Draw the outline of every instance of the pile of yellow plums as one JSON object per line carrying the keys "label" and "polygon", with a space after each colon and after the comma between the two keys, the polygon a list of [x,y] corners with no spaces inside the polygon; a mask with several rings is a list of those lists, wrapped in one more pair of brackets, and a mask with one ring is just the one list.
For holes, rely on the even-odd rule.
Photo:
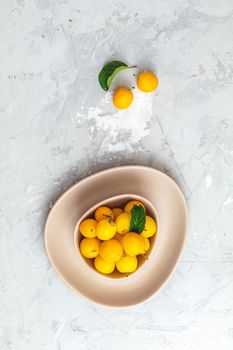
{"label": "pile of yellow plums", "polygon": [[[138,266],[138,261],[137,256],[142,255],[142,256],[149,251],[151,244],[151,237],[155,235],[157,230],[156,222],[153,218],[146,214],[146,210],[144,204],[137,200],[131,200],[122,208],[118,207],[110,209],[108,206],[102,206],[97,209],[94,214],[94,218],[88,218],[82,221],[79,228],[80,232],[83,237],[80,243],[80,249],[81,253],[85,258],[94,259],[93,263],[96,270],[103,274],[111,274],[116,268],[120,273],[128,275],[136,270]],[[132,210],[136,206],[142,206],[145,217],[143,229],[141,233],[130,231]]]}

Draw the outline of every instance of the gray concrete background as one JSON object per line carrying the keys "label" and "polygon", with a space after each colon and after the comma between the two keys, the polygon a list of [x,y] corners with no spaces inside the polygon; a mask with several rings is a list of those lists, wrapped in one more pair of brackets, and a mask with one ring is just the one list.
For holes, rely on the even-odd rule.
{"label": "gray concrete background", "polygon": [[[1,176],[0,199],[0,304],[0,349],[13,350],[133,349],[230,350],[233,346],[233,313],[232,309],[233,265],[232,211],[233,207],[233,113],[233,5],[231,0],[213,1],[160,0],[150,1],[95,1],[43,0],[31,1],[1,1],[0,24],[0,121],[0,172]],[[71,185],[88,175],[104,169],[127,164],[141,164],[160,169],[174,178],[186,196],[190,212],[190,225],[189,236],[184,255],[173,277],[161,292],[146,304],[129,310],[111,310],[91,305],[72,292],[59,278],[50,266],[44,250],[43,229],[49,207]],[[145,95],[134,89],[135,99],[131,108],[125,111],[116,111],[111,102],[112,91],[119,84],[135,86],[134,74],[143,69],[150,69],[158,73],[159,87],[155,94]],[[115,80],[110,92],[106,93],[100,88],[97,78],[99,70],[105,62],[114,58],[138,65],[138,69],[120,73]]]}

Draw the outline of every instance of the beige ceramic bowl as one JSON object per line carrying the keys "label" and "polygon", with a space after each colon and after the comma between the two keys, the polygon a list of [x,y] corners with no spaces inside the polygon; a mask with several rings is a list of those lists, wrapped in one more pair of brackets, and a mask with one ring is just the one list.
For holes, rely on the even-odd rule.
{"label": "beige ceramic bowl", "polygon": [[[48,256],[55,270],[74,290],[92,302],[113,307],[125,307],[141,303],[150,297],[161,288],[173,271],[182,253],[187,231],[188,219],[186,202],[178,186],[170,177],[154,169],[141,166],[124,166],[102,171],[79,182],[62,195],[50,212],[45,227],[45,245]],[[141,196],[148,200],[156,210],[159,220],[159,234],[153,249],[148,260],[140,269],[128,278],[108,278],[93,271],[78,255],[74,243],[74,232],[76,224],[85,213],[96,204],[106,200],[111,197],[127,193],[129,194]]]}
{"label": "beige ceramic bowl", "polygon": [[[83,238],[80,232],[79,227],[82,221],[87,218],[93,217],[96,209],[101,206],[107,206],[111,208],[115,207],[119,207],[123,208],[128,201],[132,200],[138,200],[142,202],[145,206],[147,215],[149,215],[154,218],[157,224],[157,234],[150,238],[151,244],[149,252],[143,256],[138,256],[138,266],[136,274],[142,266],[147,263],[148,260],[145,260],[146,255],[149,259],[150,254],[153,253],[155,244],[155,239],[158,240],[159,230],[159,225],[158,221],[159,221],[157,213],[153,205],[145,198],[141,196],[129,194],[124,194],[109,198],[96,204],[92,207],[83,215],[81,217],[77,223],[74,232],[74,243],[78,256],[80,264],[85,263],[89,268],[93,270],[94,273],[99,273],[95,269],[93,265],[93,260],[83,257],[80,251],[79,246],[81,239]],[[125,278],[126,274],[119,273],[115,268],[113,273],[109,275],[100,275],[106,278]],[[130,275],[126,278],[128,278],[132,275]]]}

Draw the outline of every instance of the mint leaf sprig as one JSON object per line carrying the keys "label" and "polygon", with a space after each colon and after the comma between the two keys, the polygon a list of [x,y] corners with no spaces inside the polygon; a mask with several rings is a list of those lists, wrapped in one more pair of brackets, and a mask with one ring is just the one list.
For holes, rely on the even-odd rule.
{"label": "mint leaf sprig", "polygon": [[140,205],[134,205],[131,211],[131,215],[130,230],[131,231],[138,233],[140,233],[144,230],[145,226],[146,218],[146,213],[144,208]]}

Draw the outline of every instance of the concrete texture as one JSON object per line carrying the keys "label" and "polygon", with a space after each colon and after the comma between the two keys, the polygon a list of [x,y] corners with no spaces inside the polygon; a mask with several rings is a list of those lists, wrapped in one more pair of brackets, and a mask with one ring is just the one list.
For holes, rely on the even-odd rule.
{"label": "concrete texture", "polygon": [[[1,202],[0,211],[0,350],[103,350],[136,349],[151,350],[158,349],[181,350],[231,350],[233,346],[233,215],[233,40],[233,4],[231,0],[185,0],[123,1],[16,0],[1,2],[0,23],[0,122],[0,172],[1,176],[0,195]],[[173,277],[161,292],[144,305],[126,310],[113,310],[91,305],[79,297],[62,282],[51,267],[44,250],[43,231],[47,213],[52,204],[69,186],[88,175],[107,168],[125,164],[141,164],[158,168],[173,177],[181,187],[187,199],[190,212],[190,225],[189,236],[184,255]],[[145,95],[134,89],[135,101],[130,109],[120,112],[115,110],[111,102],[112,89],[122,83],[135,86],[135,75],[139,69],[150,69],[158,73],[160,85],[155,94]],[[103,64],[112,59],[120,59],[129,64],[137,64],[139,68],[118,74],[110,92],[106,93],[99,86],[97,76]]]}

